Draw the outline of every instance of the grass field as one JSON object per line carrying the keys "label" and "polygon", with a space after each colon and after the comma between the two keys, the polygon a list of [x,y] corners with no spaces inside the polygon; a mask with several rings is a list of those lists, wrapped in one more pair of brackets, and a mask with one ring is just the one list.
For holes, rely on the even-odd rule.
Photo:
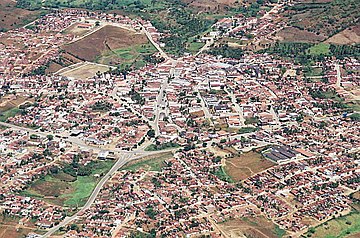
{"label": "grass field", "polygon": [[220,229],[229,237],[246,237],[267,238],[277,238],[285,236],[285,231],[281,229],[273,223],[262,216],[257,217],[247,217],[240,219],[232,219],[223,223],[219,224]]}
{"label": "grass field", "polygon": [[163,153],[158,155],[145,157],[145,158],[131,162],[127,164],[122,168],[123,170],[136,171],[140,169],[142,169],[150,171],[160,171],[163,166],[163,162],[172,157],[174,155],[170,152],[165,152]]}
{"label": "grass field", "polygon": [[220,167],[216,170],[215,171],[213,174],[219,178],[219,179],[227,182],[232,183],[234,182],[233,178],[226,173],[224,167],[222,166]]}
{"label": "grass field", "polygon": [[144,66],[145,66],[146,62],[144,60],[143,56],[146,55],[151,55],[157,52],[156,48],[150,43],[145,43],[147,44],[140,44],[129,47],[118,48],[110,51],[105,51],[101,56],[97,57],[95,61],[102,64],[113,65],[117,62],[121,65],[121,68],[124,68],[126,65],[130,66],[134,66],[136,68],[140,68]]}
{"label": "grass field", "polygon": [[8,118],[9,118],[13,117],[19,113],[20,113],[20,109],[18,108],[14,108],[7,110],[8,111],[0,112],[0,121],[2,122],[6,122]]}
{"label": "grass field", "polygon": [[314,55],[319,55],[323,54],[324,55],[328,55],[330,52],[330,45],[328,44],[323,43],[319,43],[319,44],[312,46],[309,50],[309,54]]}
{"label": "grass field", "polygon": [[205,44],[201,42],[192,42],[188,45],[187,49],[190,53],[195,54],[202,48]]}
{"label": "grass field", "polygon": [[341,217],[336,218],[329,221],[319,226],[314,228],[310,228],[307,234],[308,238],[311,234],[311,237],[322,238],[340,238],[352,236],[353,237],[360,237],[360,215],[359,211],[353,211],[348,215]]}
{"label": "grass field", "polygon": [[61,173],[53,175],[47,175],[44,179],[40,179],[36,181],[26,190],[21,192],[21,195],[26,196],[37,198],[56,205],[72,207],[79,207],[85,204],[86,201],[97,184],[98,180],[94,175],[104,173],[110,169],[115,161],[102,161],[97,163],[91,172],[91,175],[87,176],[83,176],[73,177],[67,174],[61,172]]}
{"label": "grass field", "polygon": [[225,172],[235,181],[240,181],[245,179],[253,175],[269,168],[275,165],[275,163],[263,158],[261,154],[256,152],[252,152],[245,153],[237,157],[227,159],[226,161]]}

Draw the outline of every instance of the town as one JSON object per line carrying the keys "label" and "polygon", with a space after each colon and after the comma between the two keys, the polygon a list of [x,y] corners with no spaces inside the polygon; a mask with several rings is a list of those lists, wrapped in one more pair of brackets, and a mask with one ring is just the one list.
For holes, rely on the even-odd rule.
{"label": "town", "polygon": [[[307,75],[304,66],[265,52],[246,52],[239,58],[224,57],[207,53],[207,48],[220,38],[232,36],[243,41],[251,40],[250,47],[256,47],[285,26],[275,22],[283,5],[276,5],[260,19],[241,16],[223,19],[214,24],[212,32],[203,36],[204,46],[198,54],[187,54],[177,59],[163,50],[162,34],[148,21],[115,14],[99,13],[73,9],[58,10],[43,16],[26,27],[0,33],[0,107],[10,109],[0,113],[0,212],[5,216],[16,220],[16,226],[28,229],[27,237],[129,237],[138,233],[150,234],[155,237],[235,237],[227,225],[231,221],[261,219],[290,237],[311,236],[312,229],[333,219],[350,214],[358,202],[360,182],[359,150],[360,146],[359,119],[359,73],[360,63],[358,57],[326,58],[312,66],[311,70],[321,71],[322,75]],[[108,26],[116,27],[145,35],[156,50],[152,57],[157,61],[129,71],[93,62],[74,62],[70,53],[64,58],[63,45],[75,43]],[[261,231],[253,228],[246,236],[275,238],[274,234],[256,234]],[[50,73],[45,72],[50,64],[55,62],[63,64],[63,68]],[[77,77],[75,71],[89,67],[89,77]],[[85,31],[85,35],[65,34],[70,28]],[[86,179],[87,188],[68,186]],[[54,181],[60,186],[56,194],[51,194]],[[245,162],[248,155],[258,157],[255,161]]]}

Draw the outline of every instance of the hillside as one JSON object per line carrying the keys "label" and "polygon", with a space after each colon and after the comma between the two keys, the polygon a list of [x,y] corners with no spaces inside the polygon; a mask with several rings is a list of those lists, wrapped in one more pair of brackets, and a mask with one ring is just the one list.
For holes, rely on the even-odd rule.
{"label": "hillside", "polygon": [[[338,36],[328,42],[340,44],[346,44],[359,43],[359,32],[357,29],[359,26],[359,17],[360,15],[358,10],[360,5],[359,1],[355,0],[303,0],[295,2],[296,3],[286,7],[283,16],[291,27],[284,30],[278,34],[284,38],[285,38],[285,41],[299,41],[296,39],[302,39],[304,34],[308,36],[308,37],[302,41],[310,42],[319,42],[323,40],[339,34]],[[286,35],[287,31],[292,36]],[[348,39],[351,34],[352,40]]]}
{"label": "hillside", "polygon": [[38,18],[41,13],[41,11],[30,11],[26,9],[17,8],[15,2],[11,0],[0,0],[0,32],[15,28],[20,27]]}

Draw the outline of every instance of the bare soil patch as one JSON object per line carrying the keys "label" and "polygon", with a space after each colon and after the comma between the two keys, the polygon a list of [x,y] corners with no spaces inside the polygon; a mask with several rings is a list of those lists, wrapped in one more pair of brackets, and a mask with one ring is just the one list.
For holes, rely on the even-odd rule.
{"label": "bare soil patch", "polygon": [[146,35],[137,33],[117,27],[113,26],[106,26],[76,42],[63,46],[63,49],[70,54],[82,60],[90,61],[94,61],[104,53],[104,52],[122,48],[130,47],[135,45],[144,44],[148,42]]}
{"label": "bare soil patch", "polygon": [[25,103],[26,102],[33,102],[33,99],[31,99],[21,95],[7,95],[9,96],[4,96],[4,97],[0,99],[0,112],[3,112],[14,108],[19,106],[20,105]]}
{"label": "bare soil patch", "polygon": [[31,232],[35,232],[36,229],[33,223],[27,222],[23,225],[19,225],[19,219],[15,218],[7,217],[1,217],[0,220],[0,238],[10,238],[8,237],[15,238],[20,238],[24,237]]}
{"label": "bare soil patch", "polygon": [[183,2],[187,3],[190,7],[203,11],[223,10],[224,10],[225,7],[233,7],[242,5],[243,1],[241,0],[183,0]]}
{"label": "bare soil patch", "polygon": [[254,152],[250,151],[252,152],[245,153],[239,156],[232,158],[227,159],[226,162],[225,170],[228,175],[231,176],[234,181],[240,181],[245,179],[253,175],[269,168],[275,165],[276,164],[264,158],[263,157],[260,153]]}
{"label": "bare soil patch", "polygon": [[74,69],[71,69],[67,71],[60,73],[60,75],[77,79],[85,79],[90,78],[94,76],[99,72],[101,73],[105,72],[109,70],[109,67],[100,65],[92,64],[85,64],[85,63],[79,66]]}
{"label": "bare soil patch", "polygon": [[29,22],[30,22],[36,19],[40,13],[40,11],[31,11],[23,9],[18,8],[14,7],[16,6],[16,2],[12,0],[1,0],[0,3],[0,29],[8,29],[6,30],[17,28],[22,26]]}
{"label": "bare soil patch", "polygon": [[84,28],[82,28],[78,27],[80,23],[76,23],[74,24],[68,28],[62,33],[66,34],[70,34],[76,36],[82,36],[89,32],[91,30]]}
{"label": "bare soil patch", "polygon": [[240,219],[233,219],[225,222],[219,225],[220,229],[229,237],[241,237],[246,236],[244,237],[263,238],[275,238],[280,237],[277,230],[275,224],[260,215],[259,217],[248,217]]}
{"label": "bare soil patch", "polygon": [[340,44],[359,44],[360,42],[360,25],[358,25],[349,28],[331,37],[327,40],[326,39],[325,43]]}
{"label": "bare soil patch", "polygon": [[313,43],[317,43],[322,41],[325,40],[325,37],[305,30],[301,30],[297,28],[293,27],[288,27],[278,32],[276,36],[282,41],[287,42],[294,42]]}

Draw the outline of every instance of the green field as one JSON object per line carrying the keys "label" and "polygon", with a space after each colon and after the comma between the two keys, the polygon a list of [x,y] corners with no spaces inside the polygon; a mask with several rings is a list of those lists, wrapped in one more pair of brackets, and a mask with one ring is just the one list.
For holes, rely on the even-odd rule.
{"label": "green field", "polygon": [[216,176],[221,180],[225,181],[226,182],[233,183],[234,181],[225,171],[223,166],[222,166],[218,168],[212,173]]}
{"label": "green field", "polygon": [[132,66],[137,69],[142,67],[145,66],[146,62],[145,58],[143,58],[147,55],[151,55],[157,52],[156,48],[150,43],[146,44],[140,45],[138,45],[130,47],[117,49],[103,53],[96,61],[98,63],[104,64],[108,64],[115,59],[120,59],[123,63],[121,64],[121,68],[125,68],[125,66]]}
{"label": "green field", "polygon": [[138,161],[135,161],[130,163],[126,165],[122,168],[123,170],[136,171],[140,169],[143,169],[151,171],[160,171],[164,164],[163,162],[172,157],[174,155],[170,152],[167,152],[154,156],[145,157],[145,158]]}
{"label": "green field", "polygon": [[13,117],[21,112],[21,110],[20,109],[16,107],[16,108],[11,109],[4,112],[0,112],[0,121],[2,122],[6,122],[8,118],[9,118]]}
{"label": "green field", "polygon": [[355,237],[359,237],[360,233],[360,213],[357,211],[353,211],[348,215],[336,218],[329,221],[319,226],[314,228],[310,228],[306,236],[308,237],[325,238],[332,238]]}
{"label": "green field", "polygon": [[193,54],[196,54],[205,44],[201,42],[193,42],[189,43],[189,44],[187,48],[187,50]]}
{"label": "green field", "polygon": [[314,55],[319,55],[323,54],[324,55],[328,55],[330,52],[330,45],[328,44],[322,43],[318,43],[320,44],[315,45],[310,48],[309,49],[309,54]]}
{"label": "green field", "polygon": [[20,195],[27,196],[37,198],[45,201],[49,203],[58,205],[62,206],[75,207],[79,207],[83,206],[88,198],[95,187],[99,179],[93,175],[106,173],[113,165],[114,161],[102,161],[96,163],[93,168],[89,176],[80,176],[74,177],[65,173],[61,172],[57,174],[48,175],[41,179],[35,181],[28,189],[21,192]]}

